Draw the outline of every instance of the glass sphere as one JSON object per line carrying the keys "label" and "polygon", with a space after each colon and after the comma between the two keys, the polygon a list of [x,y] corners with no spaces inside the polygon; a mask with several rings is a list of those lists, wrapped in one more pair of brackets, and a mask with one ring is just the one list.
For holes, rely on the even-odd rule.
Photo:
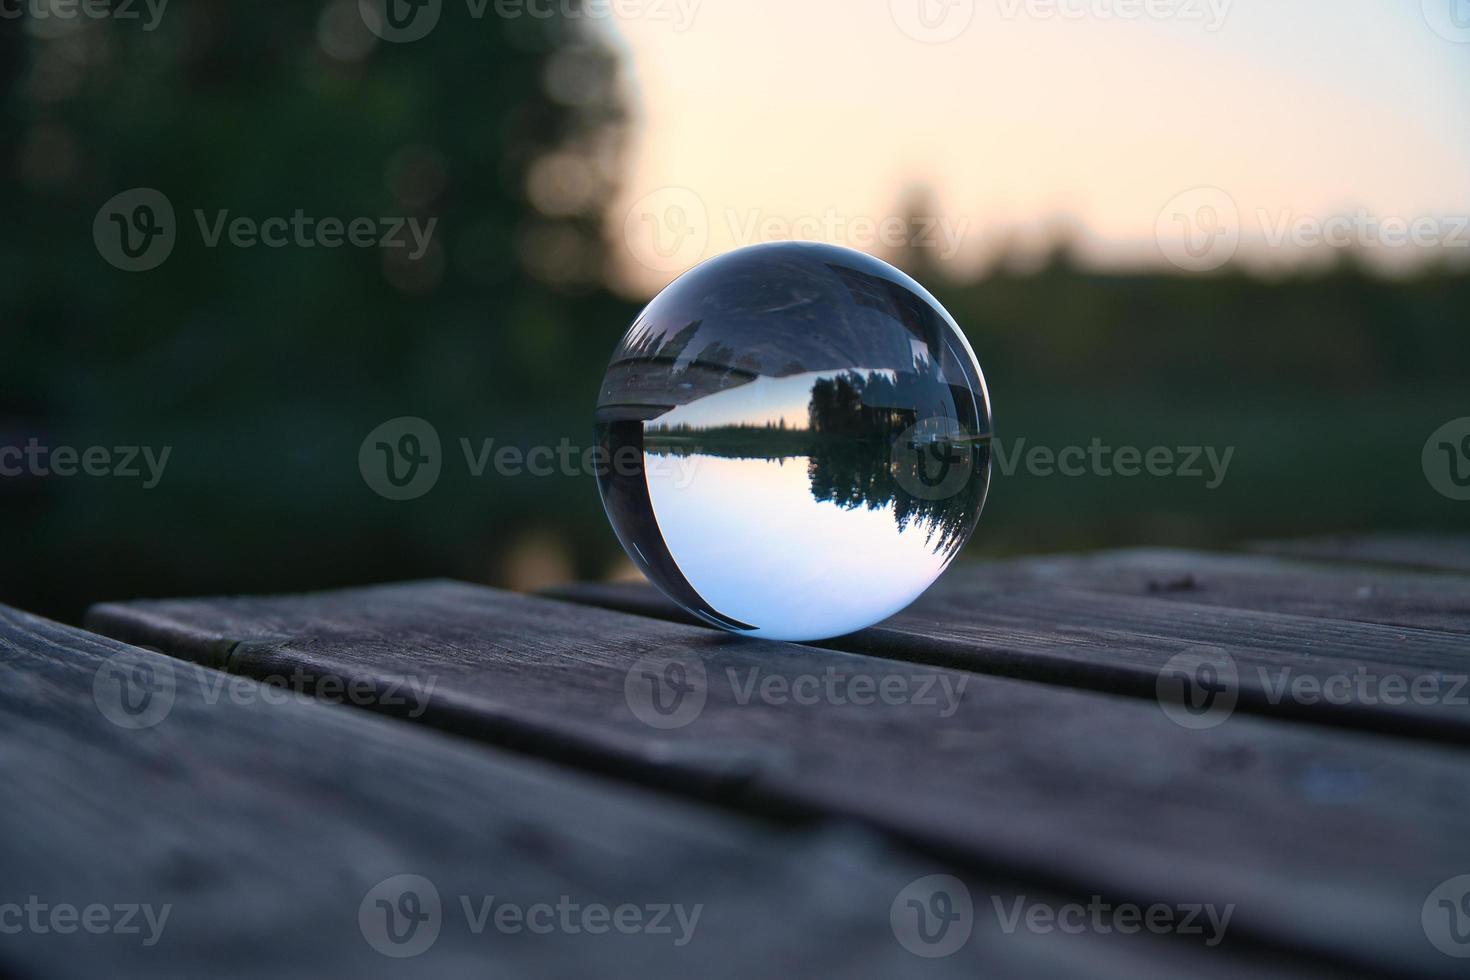
{"label": "glass sphere", "polygon": [[704,621],[726,629],[769,639],[810,640],[841,635],[879,622],[910,604],[938,577],[969,539],[989,487],[991,418],[985,381],[972,350],[952,318],[920,284],[888,264],[854,250],[793,241],[747,247],[705,262],[671,284],[643,310],[614,352],[600,392],[596,417],[601,495],[612,526],[631,559],[668,597]]}

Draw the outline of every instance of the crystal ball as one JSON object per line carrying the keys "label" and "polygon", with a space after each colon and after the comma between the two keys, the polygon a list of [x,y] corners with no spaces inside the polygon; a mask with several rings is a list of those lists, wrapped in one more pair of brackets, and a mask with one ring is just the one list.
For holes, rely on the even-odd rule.
{"label": "crystal ball", "polygon": [[987,387],[974,353],[955,321],[921,285],[889,264],[863,253],[823,244],[786,242],[746,247],[704,262],[668,286],[642,311],[615,350],[602,385],[596,413],[600,493],[612,527],[631,560],[660,591],[699,619],[728,630],[768,639],[811,640],[837,636],[872,625],[903,609],[930,586],[969,540],[989,488],[991,417]]}

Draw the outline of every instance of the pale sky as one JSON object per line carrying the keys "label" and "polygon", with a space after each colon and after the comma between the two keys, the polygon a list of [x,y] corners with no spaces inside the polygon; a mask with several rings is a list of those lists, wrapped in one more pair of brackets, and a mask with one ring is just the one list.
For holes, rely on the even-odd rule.
{"label": "pale sky", "polygon": [[952,557],[936,553],[926,525],[916,521],[900,532],[891,502],[876,510],[863,506],[850,509],[813,499],[805,458],[776,461],[694,456],[691,478],[675,467],[649,466],[649,494],[660,530],[680,570],[710,606],[725,615],[760,628],[752,636],[805,640],[847,633],[899,612],[921,594],[945,568]]}
{"label": "pale sky", "polygon": [[[649,292],[695,263],[738,246],[793,234],[884,254],[883,225],[902,215],[907,191],[922,186],[933,192],[940,220],[924,241],[932,256],[962,274],[979,270],[1005,239],[1040,245],[1061,222],[1075,229],[1089,259],[1103,265],[1169,264],[1161,237],[1178,207],[1213,225],[1219,213],[1239,233],[1238,257],[1254,265],[1298,261],[1314,222],[1359,215],[1339,232],[1372,243],[1380,220],[1419,221],[1427,237],[1470,257],[1470,231],[1456,232],[1453,218],[1470,214],[1470,0],[785,0],[618,0],[626,13],[609,22],[621,53],[635,120],[624,192],[608,213],[619,276],[632,292]],[[1417,251],[1402,245],[1377,251],[1392,261]]]}
{"label": "pale sky", "polygon": [[736,388],[716,393],[674,408],[658,417],[657,424],[669,427],[685,424],[697,427],[711,427],[729,425],[763,425],[784,419],[789,428],[806,428],[809,420],[808,412],[813,384],[819,379],[832,376],[831,372],[810,372],[779,378],[763,376]]}

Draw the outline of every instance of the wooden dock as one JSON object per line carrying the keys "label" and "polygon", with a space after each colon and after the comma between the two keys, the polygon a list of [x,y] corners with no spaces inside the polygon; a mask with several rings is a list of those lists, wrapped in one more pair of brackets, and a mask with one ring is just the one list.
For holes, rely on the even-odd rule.
{"label": "wooden dock", "polygon": [[645,585],[582,584],[531,597],[445,580],[303,595],[100,604],[80,631],[6,609],[0,621],[0,971],[9,976],[775,977],[1466,977],[1470,957],[1470,540],[1398,535],[1271,543],[1234,553],[1142,550],[958,564],[912,608],[873,629],[813,646],[752,641],[699,626]]}

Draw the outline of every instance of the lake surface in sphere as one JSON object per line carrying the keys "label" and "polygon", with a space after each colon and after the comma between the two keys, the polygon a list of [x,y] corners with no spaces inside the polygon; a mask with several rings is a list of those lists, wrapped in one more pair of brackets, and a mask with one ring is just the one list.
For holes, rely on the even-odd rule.
{"label": "lake surface in sphere", "polygon": [[968,539],[983,507],[990,471],[990,407],[982,374],[965,338],[943,308],[913,280],[880,260],[846,249],[806,243],[782,243],[741,249],[701,265],[668,287],[642,312],[613,355],[596,410],[598,438],[611,463],[598,476],[609,518],[625,549],[644,574],[672,599],[708,623],[762,638],[797,640],[831,637],[866,627],[906,607],[938,577]]}

